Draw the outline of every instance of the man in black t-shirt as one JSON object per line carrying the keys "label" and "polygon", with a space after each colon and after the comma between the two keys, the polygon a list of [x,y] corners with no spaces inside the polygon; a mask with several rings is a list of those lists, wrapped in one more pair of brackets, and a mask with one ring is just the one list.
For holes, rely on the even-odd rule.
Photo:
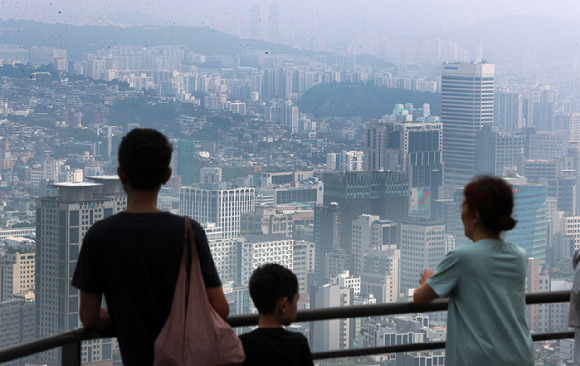
{"label": "man in black t-shirt", "polygon": [[297,303],[299,295],[297,277],[289,270],[278,264],[271,263],[260,266],[254,271],[249,282],[249,290],[253,301],[259,313],[259,321],[258,328],[249,333],[240,336],[246,356],[245,366],[313,366],[313,361],[309,346],[306,337],[300,333],[291,332],[283,329],[281,325],[289,325],[295,320],[297,313]]}
{"label": "man in black t-shirt", "polygon": [[[165,184],[171,175],[169,164],[172,152],[171,144],[163,134],[153,129],[134,129],[122,139],[118,153],[119,167],[117,171],[127,195],[127,206],[126,210],[94,224],[84,237],[72,284],[80,290],[80,318],[86,328],[106,329],[112,326],[115,330],[119,344],[124,365],[153,365],[154,343],[169,315],[185,242],[185,218],[161,211],[157,207],[157,197],[161,184]],[[192,220],[192,227],[195,232],[195,241],[206,288],[210,303],[224,319],[230,311],[209,248],[205,232],[198,223]],[[101,307],[103,293],[108,307]]]}

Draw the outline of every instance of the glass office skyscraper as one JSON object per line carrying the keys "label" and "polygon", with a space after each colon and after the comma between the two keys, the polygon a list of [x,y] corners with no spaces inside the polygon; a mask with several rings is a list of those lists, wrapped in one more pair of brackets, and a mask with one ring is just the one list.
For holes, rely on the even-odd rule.
{"label": "glass office skyscraper", "polygon": [[444,198],[452,198],[455,189],[464,187],[477,172],[477,133],[482,127],[493,124],[494,102],[494,83],[495,65],[486,63],[461,63],[443,63],[442,68],[441,93],[441,119],[443,126],[443,158],[444,166],[443,183],[444,189],[443,194]]}

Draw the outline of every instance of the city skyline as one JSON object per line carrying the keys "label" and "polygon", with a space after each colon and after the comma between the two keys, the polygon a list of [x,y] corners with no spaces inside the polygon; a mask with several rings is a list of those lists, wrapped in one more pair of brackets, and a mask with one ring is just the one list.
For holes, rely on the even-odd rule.
{"label": "city skyline", "polygon": [[[0,303],[0,318],[12,320],[4,338],[0,321],[0,347],[29,341],[32,319],[30,301],[36,305],[36,336],[44,337],[79,326],[77,291],[68,285],[85,231],[93,224],[125,208],[126,200],[116,175],[116,150],[122,136],[135,127],[156,128],[168,136],[173,144],[172,177],[159,193],[158,208],[175,214],[188,215],[203,225],[233,315],[253,312],[246,281],[254,268],[265,262],[278,262],[295,271],[300,282],[299,308],[356,305],[408,301],[424,267],[434,270],[449,250],[466,243],[459,208],[463,199],[461,189],[475,174],[492,173],[512,181],[515,197],[514,217],[519,224],[506,238],[526,250],[531,258],[527,291],[564,290],[571,286],[571,254],[580,246],[580,168],[580,51],[573,47],[546,62],[542,54],[523,53],[508,65],[487,57],[486,44],[464,46],[458,41],[435,38],[403,40],[401,36],[426,17],[423,11],[432,11],[425,28],[438,21],[432,33],[456,31],[524,9],[520,0],[497,10],[491,3],[466,7],[454,0],[441,3],[418,2],[407,7],[366,1],[346,5],[320,1],[305,10],[305,3],[297,2],[295,11],[280,3],[228,3],[231,8],[221,14],[221,29],[261,38],[265,42],[279,42],[288,31],[286,23],[301,18],[307,30],[339,40],[345,33],[370,32],[365,36],[343,39],[344,53],[303,52],[296,47],[264,49],[247,47],[226,54],[196,45],[154,43],[136,46],[122,37],[74,53],[68,43],[45,43],[44,32],[37,31],[27,44],[0,42],[0,292],[11,304]],[[310,335],[313,350],[318,351],[444,340],[446,332],[444,314],[418,314],[401,317],[376,317],[294,325],[296,330]],[[76,13],[67,0],[36,5],[7,6],[6,10],[39,18],[41,10],[56,19],[78,15],[78,23],[90,12],[117,24],[110,11],[134,10],[132,1],[113,7],[108,1]],[[566,331],[563,306],[542,305],[525,315],[534,332]],[[15,252],[27,253],[35,241],[35,283],[27,288],[13,285],[30,268],[16,265]],[[83,359],[114,363],[119,352],[106,342],[83,347]],[[180,8],[185,17],[196,4],[175,3],[176,9],[160,10],[150,3],[135,9],[143,13],[157,11],[160,19]],[[537,357],[566,357],[553,342],[551,352],[537,344]],[[526,11],[554,15],[543,4],[533,3]],[[149,27],[147,34],[165,40],[170,31]],[[208,4],[197,15],[218,11],[226,2]],[[105,27],[89,29],[120,34],[123,27]],[[371,9],[383,16],[359,23]],[[380,38],[391,27],[403,30],[392,37]],[[389,355],[383,360],[391,366],[399,356]],[[548,319],[540,317],[552,309],[559,311]],[[358,24],[351,30],[337,20]],[[424,357],[442,360],[439,352]],[[458,18],[446,24],[442,15]],[[202,26],[218,21],[211,15]],[[580,16],[568,15],[572,22],[580,22]],[[47,359],[56,360],[59,352],[55,350]],[[319,16],[316,28],[307,27]],[[236,24],[229,21],[238,10]],[[409,352],[405,358],[423,357]],[[458,9],[452,13],[442,5]]]}

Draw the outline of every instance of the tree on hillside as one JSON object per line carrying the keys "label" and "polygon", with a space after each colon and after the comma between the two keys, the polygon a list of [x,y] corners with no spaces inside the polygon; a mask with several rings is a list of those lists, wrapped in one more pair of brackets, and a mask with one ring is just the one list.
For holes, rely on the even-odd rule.
{"label": "tree on hillside", "polygon": [[440,95],[436,93],[420,92],[403,89],[396,89],[376,86],[369,84],[355,84],[337,83],[319,86],[308,90],[297,103],[300,108],[301,112],[311,113],[317,117],[329,116],[348,117],[360,116],[365,120],[372,118],[379,118],[386,114],[390,114],[397,103],[411,103],[418,107],[425,103],[431,104],[431,113],[437,116],[440,112]]}

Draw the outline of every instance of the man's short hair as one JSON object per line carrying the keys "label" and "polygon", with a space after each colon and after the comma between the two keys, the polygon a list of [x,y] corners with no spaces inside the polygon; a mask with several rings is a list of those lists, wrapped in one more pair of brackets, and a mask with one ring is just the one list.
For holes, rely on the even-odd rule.
{"label": "man's short hair", "polygon": [[298,281],[296,275],[288,269],[276,263],[269,263],[258,267],[253,272],[249,281],[249,291],[255,306],[261,314],[270,314],[274,312],[278,301],[286,296],[292,302],[294,297],[298,292]]}
{"label": "man's short hair", "polygon": [[146,128],[136,128],[127,133],[122,139],[118,151],[118,161],[127,178],[129,185],[133,188],[139,190],[148,190],[157,189],[160,187],[169,167],[173,148],[167,137],[157,130]]}

